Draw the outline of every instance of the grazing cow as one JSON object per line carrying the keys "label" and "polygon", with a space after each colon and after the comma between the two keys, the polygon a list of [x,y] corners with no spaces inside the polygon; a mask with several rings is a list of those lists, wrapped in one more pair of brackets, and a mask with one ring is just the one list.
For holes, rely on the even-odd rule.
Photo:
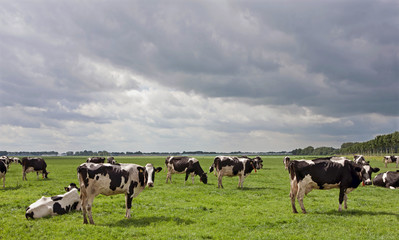
{"label": "grazing cow", "polygon": [[107,158],[107,163],[112,164],[118,164],[114,159],[114,157],[110,156],[108,157]]}
{"label": "grazing cow", "polygon": [[[220,156],[216,156],[213,163],[209,170],[211,173],[215,168],[215,174],[218,178],[218,188],[222,187],[223,189],[222,180],[223,176],[228,176],[230,177],[235,176],[239,176],[239,180],[238,187],[243,188],[243,182],[246,176],[247,176],[254,170],[261,168],[261,164],[258,160],[256,163],[253,159],[246,157],[240,157]],[[259,164],[256,167],[255,164]]]}
{"label": "grazing cow", "polygon": [[395,171],[397,172],[391,171],[390,171],[383,173],[378,174],[373,180],[373,185],[377,186],[384,187],[392,189],[399,188],[399,170]]}
{"label": "grazing cow", "polygon": [[342,203],[344,200],[344,207],[347,208],[347,194],[358,187],[361,182],[366,185],[371,185],[371,176],[372,172],[378,172],[380,168],[373,168],[368,165],[362,165],[346,159],[347,160],[321,160],[315,161],[311,160],[305,161],[290,161],[289,168],[291,183],[290,197],[292,205],[292,209],[294,213],[298,213],[295,206],[295,198],[297,198],[303,213],[306,213],[303,201],[304,196],[314,189],[327,189],[338,188],[340,189],[339,198],[339,211],[342,211]]}
{"label": "grazing cow", "polygon": [[185,180],[185,184],[187,180],[189,175],[191,174],[192,182],[194,185],[194,178],[195,174],[200,176],[200,181],[204,183],[205,184],[207,184],[207,175],[203,170],[200,165],[199,161],[197,159],[184,156],[172,156],[166,158],[165,163],[167,169],[167,173],[166,182],[167,184],[169,179],[171,183],[171,175],[176,173],[179,174],[186,173]]}
{"label": "grazing cow", "polygon": [[398,168],[399,158],[399,156],[385,156],[383,160],[384,160],[385,166],[387,169],[387,163],[395,163],[396,161],[396,168]]}
{"label": "grazing cow", "polygon": [[7,172],[10,162],[10,159],[8,157],[4,156],[0,157],[0,179],[3,178],[3,188],[5,188],[5,176]]}
{"label": "grazing cow", "polygon": [[35,158],[26,157],[22,158],[21,162],[23,173],[23,180],[27,180],[26,175],[26,173],[36,171],[37,175],[37,180],[38,178],[39,172],[41,172],[43,178],[48,178],[49,171],[48,173],[46,170],[47,165],[46,162],[42,159],[44,158]]}
{"label": "grazing cow", "polygon": [[107,196],[125,193],[126,216],[127,218],[131,217],[130,211],[133,198],[138,196],[140,192],[144,190],[145,186],[152,187],[154,186],[155,171],[156,172],[162,171],[161,167],[156,168],[151,164],[149,163],[144,167],[134,164],[124,164],[114,165],[108,164],[82,163],[77,169],[81,190],[80,197],[81,200],[84,224],[88,224],[86,216],[87,213],[91,225],[94,224],[92,213],[92,206],[94,199],[97,195],[102,194]]}
{"label": "grazing cow", "polygon": [[64,188],[69,190],[64,194],[51,197],[44,197],[44,196],[29,206],[26,210],[25,218],[29,220],[29,218],[35,219],[44,217],[49,216],[60,215],[68,213],[74,210],[80,210],[81,206],[80,205],[80,199],[78,191],[78,188],[76,188],[76,184],[72,183],[67,187]]}
{"label": "grazing cow", "polygon": [[103,157],[91,157],[87,158],[86,162],[88,163],[92,162],[90,163],[103,163],[105,162],[105,158]]}

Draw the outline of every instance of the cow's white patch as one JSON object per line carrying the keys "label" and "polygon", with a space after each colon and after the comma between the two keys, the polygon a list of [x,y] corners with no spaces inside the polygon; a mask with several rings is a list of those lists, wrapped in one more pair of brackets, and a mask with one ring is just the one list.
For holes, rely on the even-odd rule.
{"label": "cow's white patch", "polygon": [[331,161],[342,165],[343,166],[344,166],[346,159],[342,159],[340,160],[331,160]]}
{"label": "cow's white patch", "polygon": [[384,183],[386,183],[387,173],[386,171],[383,175],[382,179]]}
{"label": "cow's white patch", "polygon": [[34,170],[34,168],[32,167],[28,167],[25,172],[28,173],[35,171]]}
{"label": "cow's white patch", "polygon": [[326,184],[328,183],[324,184],[323,185],[323,189],[327,189],[328,191],[328,189],[339,188],[340,184],[340,181],[339,183],[331,184]]}

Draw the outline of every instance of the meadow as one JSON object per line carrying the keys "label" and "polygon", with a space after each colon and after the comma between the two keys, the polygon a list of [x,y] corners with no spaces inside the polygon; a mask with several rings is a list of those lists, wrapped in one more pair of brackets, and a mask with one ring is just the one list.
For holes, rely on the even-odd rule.
{"label": "meadow", "polygon": [[[146,188],[133,202],[131,219],[125,219],[125,204],[124,195],[104,196],[100,195],[94,200],[93,215],[96,225],[84,225],[82,215],[79,211],[63,215],[31,220],[25,219],[25,208],[43,196],[52,196],[64,193],[64,187],[73,182],[78,183],[76,169],[81,163],[85,162],[86,157],[44,157],[50,173],[48,179],[36,178],[36,173],[27,174],[28,181],[22,181],[22,167],[18,164],[11,164],[6,177],[6,189],[0,188],[0,239],[364,239],[399,239],[399,191],[372,186],[360,187],[348,195],[348,209],[338,213],[338,190],[314,190],[305,197],[304,204],[309,214],[293,214],[289,196],[289,176],[282,163],[283,156],[262,156],[264,167],[256,173],[254,172],[245,179],[243,189],[237,188],[238,178],[223,177],[224,189],[217,189],[217,178],[208,172],[208,184],[202,184],[197,176],[193,185],[190,178],[184,185],[184,175],[172,175],[172,183],[166,184],[166,171],[163,157],[156,157],[115,157],[119,163],[133,163],[144,165],[149,162],[164,169],[155,176],[155,187],[151,189]],[[388,170],[396,170],[392,163],[385,168],[381,157],[366,157],[373,167],[379,167],[381,172]],[[214,157],[200,156],[198,158],[203,169],[207,171]]]}

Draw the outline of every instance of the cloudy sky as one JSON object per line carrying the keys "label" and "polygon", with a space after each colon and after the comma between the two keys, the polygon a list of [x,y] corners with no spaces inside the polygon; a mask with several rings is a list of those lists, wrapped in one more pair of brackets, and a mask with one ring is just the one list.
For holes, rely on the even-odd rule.
{"label": "cloudy sky", "polygon": [[298,148],[327,146],[338,147],[344,142],[369,140],[380,134],[390,133],[399,130],[399,6],[398,0],[270,1],[81,1],[0,1],[0,150],[15,151],[38,151],[53,150],[61,152],[86,150],[129,151],[278,151]]}

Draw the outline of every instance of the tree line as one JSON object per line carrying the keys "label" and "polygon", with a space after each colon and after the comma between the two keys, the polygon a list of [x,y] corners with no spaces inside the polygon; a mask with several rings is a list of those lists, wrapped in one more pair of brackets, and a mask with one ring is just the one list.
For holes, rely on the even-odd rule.
{"label": "tree line", "polygon": [[399,143],[399,132],[395,131],[394,133],[383,135],[377,135],[374,139],[364,142],[349,142],[343,143],[339,149],[330,147],[320,147],[316,148],[309,146],[303,149],[299,148],[291,151],[292,155],[328,155],[351,154],[374,155],[387,155],[391,154],[398,153]]}

